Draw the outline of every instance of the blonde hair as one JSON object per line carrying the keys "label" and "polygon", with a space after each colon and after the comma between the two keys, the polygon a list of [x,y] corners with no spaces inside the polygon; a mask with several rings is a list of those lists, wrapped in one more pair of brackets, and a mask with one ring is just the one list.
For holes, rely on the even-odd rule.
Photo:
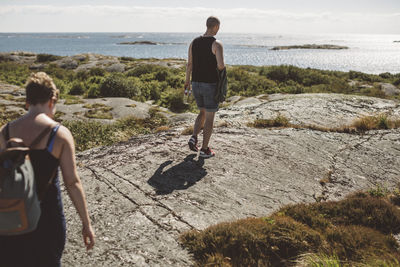
{"label": "blonde hair", "polygon": [[31,105],[42,104],[46,103],[50,99],[54,98],[58,99],[59,91],[56,87],[52,79],[44,72],[38,72],[31,75],[26,84],[26,102]]}

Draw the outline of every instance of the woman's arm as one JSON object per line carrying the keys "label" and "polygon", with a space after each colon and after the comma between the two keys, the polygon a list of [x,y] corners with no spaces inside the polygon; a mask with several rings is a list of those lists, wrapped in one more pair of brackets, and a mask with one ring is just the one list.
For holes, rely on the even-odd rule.
{"label": "woman's arm", "polygon": [[60,164],[64,182],[65,185],[70,198],[72,201],[79,215],[82,222],[82,233],[86,247],[89,249],[93,248],[95,238],[93,229],[92,229],[87,209],[85,196],[83,188],[79,177],[76,169],[75,154],[75,150],[74,141],[72,135],[68,129],[62,126],[61,126],[58,132],[58,136],[61,140],[62,147],[60,157]]}

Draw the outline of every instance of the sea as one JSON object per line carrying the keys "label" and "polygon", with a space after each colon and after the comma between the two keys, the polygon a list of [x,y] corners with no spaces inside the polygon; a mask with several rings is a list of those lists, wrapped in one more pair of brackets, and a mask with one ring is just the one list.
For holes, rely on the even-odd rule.
{"label": "sea", "polygon": [[[329,70],[349,71],[351,70],[376,74],[387,72],[394,73],[400,73],[400,35],[333,34],[308,35],[292,34],[257,34],[219,33],[216,37],[224,44],[225,63],[231,65],[294,65],[299,67]],[[0,52],[22,51],[51,54],[65,56],[88,53],[139,58],[179,58],[186,59],[190,42],[202,33],[114,33],[0,33]],[[339,50],[305,49],[277,50],[270,50],[276,46],[303,45],[305,44],[330,44],[350,47],[349,49]],[[121,45],[122,42],[134,42],[137,41],[149,41],[157,43],[157,45]]]}

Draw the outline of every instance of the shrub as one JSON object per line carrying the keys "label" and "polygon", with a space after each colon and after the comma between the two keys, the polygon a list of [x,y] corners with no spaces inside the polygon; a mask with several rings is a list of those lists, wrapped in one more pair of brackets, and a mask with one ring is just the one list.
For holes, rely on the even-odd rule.
{"label": "shrub", "polygon": [[163,70],[163,67],[157,65],[151,64],[142,64],[144,65],[140,65],[130,70],[125,74],[128,76],[139,77],[144,74],[150,74],[158,71]]}
{"label": "shrub", "polygon": [[104,76],[106,75],[106,71],[102,68],[96,67],[92,68],[89,71],[90,76]]}
{"label": "shrub", "polygon": [[73,70],[69,70],[61,68],[54,64],[50,64],[45,67],[44,71],[54,79],[55,78],[62,80],[64,81],[62,82],[71,82],[75,80],[75,73]]}
{"label": "shrub", "polygon": [[83,81],[89,78],[90,76],[89,72],[84,70],[81,70],[75,73],[75,78],[74,80],[78,79],[82,81]]}
{"label": "shrub", "polygon": [[355,71],[349,71],[348,76],[349,74],[349,79],[356,80],[358,80],[370,82],[381,82],[382,80],[382,78],[381,77],[377,75],[369,74],[364,73]]}
{"label": "shrub", "polygon": [[71,88],[71,84],[62,80],[57,78],[53,78],[53,80],[57,88],[58,89],[59,89],[61,95],[65,95],[65,94],[69,93],[69,92]]}
{"label": "shrub", "polygon": [[85,87],[83,83],[77,80],[73,82],[71,88],[69,92],[69,94],[74,95],[82,95],[85,91]]}
{"label": "shrub", "polygon": [[100,89],[100,95],[104,97],[126,97],[131,98],[139,94],[140,90],[139,86],[135,83],[135,80],[130,80],[126,79],[123,75],[119,74],[113,74],[109,76],[108,76],[100,86],[99,91]]}
{"label": "shrub", "polygon": [[140,96],[142,101],[151,99],[156,101],[160,99],[162,91],[163,91],[168,87],[166,83],[165,82],[161,83],[157,81],[153,80],[153,81],[146,82],[142,82],[140,88],[140,92],[141,92]]}
{"label": "shrub", "polygon": [[379,74],[379,78],[380,77],[384,79],[391,79],[393,77],[391,73],[387,72]]}
{"label": "shrub", "polygon": [[5,82],[15,85],[20,86],[24,86],[25,83],[31,72],[28,67],[29,66],[25,65],[18,64],[14,62],[0,62],[0,79]]}
{"label": "shrub", "polygon": [[285,66],[272,66],[268,68],[262,68],[260,72],[260,75],[263,75],[272,80],[279,82],[284,82],[288,80],[289,80],[289,66],[283,65]]}
{"label": "shrub", "polygon": [[188,106],[184,103],[183,94],[184,96],[183,88],[180,90],[170,88],[165,91],[161,93],[161,95],[160,104],[165,107],[170,109],[171,111],[176,112],[181,112],[185,110]]}
{"label": "shrub", "polygon": [[230,69],[227,73],[229,82],[228,83],[228,96],[237,95],[252,96],[264,93],[272,93],[279,91],[274,87],[278,87],[276,83],[264,77],[252,72],[248,72],[245,67],[245,69],[241,67],[235,67]]}
{"label": "shrub", "polygon": [[92,84],[89,88],[87,92],[86,93],[85,97],[90,98],[97,98],[101,96],[100,91],[100,86],[96,84]]}
{"label": "shrub", "polygon": [[38,54],[36,60],[36,62],[42,63],[45,62],[49,62],[57,60],[62,58],[63,57],[59,56],[48,54]]}

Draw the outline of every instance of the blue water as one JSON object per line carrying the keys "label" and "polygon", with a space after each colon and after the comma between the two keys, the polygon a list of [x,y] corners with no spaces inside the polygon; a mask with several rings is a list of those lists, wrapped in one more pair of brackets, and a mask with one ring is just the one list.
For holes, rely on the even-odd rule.
{"label": "blue water", "polygon": [[[228,34],[222,33],[216,36],[224,45],[225,63],[232,65],[275,65],[288,64],[303,67],[308,67],[321,69],[346,71],[353,70],[369,73],[381,73],[385,72],[400,73],[400,43],[395,41],[400,41],[400,35],[317,35]],[[65,56],[86,53],[93,53],[116,56],[125,56],[137,58],[186,58],[188,47],[192,39],[196,37],[201,33],[0,33],[0,52],[21,51],[52,54]],[[301,45],[304,44],[331,44],[347,46],[351,49],[343,50],[307,50],[303,49],[272,51],[271,48],[278,45]],[[161,45],[117,45],[121,42],[136,41],[146,41],[165,43]]]}

